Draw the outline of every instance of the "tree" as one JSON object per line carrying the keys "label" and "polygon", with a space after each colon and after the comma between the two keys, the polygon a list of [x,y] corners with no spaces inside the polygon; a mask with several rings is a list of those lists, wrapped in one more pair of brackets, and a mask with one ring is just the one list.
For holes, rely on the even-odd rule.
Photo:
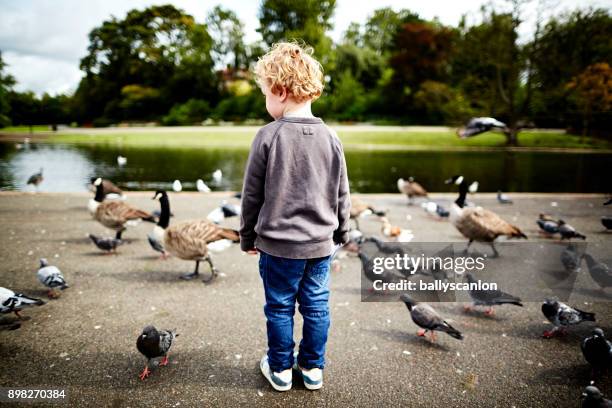
{"label": "tree", "polygon": [[213,45],[212,49],[217,67],[223,67],[230,65],[235,70],[247,67],[247,49],[244,43],[244,25],[233,11],[225,9],[221,6],[216,6],[209,14],[206,20],[208,31],[213,40]]}
{"label": "tree", "polygon": [[325,67],[329,62],[332,41],[325,33],[332,28],[331,20],[336,4],[336,0],[303,0],[298,2],[289,0],[263,0],[259,10],[260,27],[256,30],[262,35],[265,42],[270,46],[274,43],[285,40],[298,39],[313,47],[316,55]]}
{"label": "tree", "polygon": [[6,65],[3,61],[1,51],[0,54],[0,128],[11,125],[11,120],[9,116],[10,110],[10,104],[9,93],[15,83],[14,78],[9,74],[4,73]]}
{"label": "tree", "polygon": [[588,135],[589,125],[595,112],[609,112],[612,108],[612,69],[608,63],[598,63],[589,66],[580,74],[573,79],[566,87],[572,91],[583,118],[582,135],[584,136]]}
{"label": "tree", "polygon": [[423,22],[417,14],[405,9],[396,12],[390,7],[385,8],[377,9],[368,19],[365,24],[365,28],[363,36],[363,44],[373,50],[380,54],[385,54],[393,49],[395,37],[405,23]]}

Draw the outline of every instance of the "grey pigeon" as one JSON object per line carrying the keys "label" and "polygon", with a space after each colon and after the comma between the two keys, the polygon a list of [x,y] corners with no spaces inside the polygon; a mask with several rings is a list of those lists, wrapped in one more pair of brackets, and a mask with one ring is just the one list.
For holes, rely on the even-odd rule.
{"label": "grey pigeon", "polygon": [[[490,315],[494,314],[492,307],[497,305],[510,304],[523,307],[523,305],[520,298],[498,290],[470,290],[469,294],[473,302],[474,306],[488,306],[488,308],[485,312],[485,314]],[[476,283],[478,282],[471,273],[467,273],[466,276],[468,283]],[[468,306],[466,310],[470,309]]]}
{"label": "grey pigeon", "polygon": [[585,240],[586,236],[576,231],[575,228],[568,224],[563,220],[559,220],[558,222],[559,228],[559,232],[561,235],[561,239],[567,239],[576,238]]}
{"label": "grey pigeon", "polygon": [[160,357],[163,357],[162,361],[158,365],[163,366],[168,365],[168,354],[175,338],[179,336],[175,329],[171,330],[157,330],[153,325],[148,325],[143,330],[137,340],[136,344],[138,351],[147,358],[147,362],[143,371],[139,376],[142,381],[150,375],[149,364],[152,359]]}
{"label": "grey pigeon", "polygon": [[423,329],[417,332],[417,336],[425,336],[428,330],[431,334],[431,340],[435,342],[435,331],[439,331],[444,332],[454,338],[461,340],[463,339],[462,333],[457,330],[444,320],[441,317],[431,306],[425,303],[418,303],[407,295],[403,294],[400,299],[404,302],[410,313],[412,320],[415,324]]}
{"label": "grey pigeon", "polygon": [[29,297],[21,293],[16,293],[9,289],[0,286],[0,313],[4,314],[11,313],[15,313],[16,316],[21,319],[20,311],[25,307],[45,305],[43,301],[35,298]]}
{"label": "grey pigeon", "polygon": [[364,273],[366,278],[372,282],[379,280],[385,283],[398,282],[400,279],[400,277],[386,269],[380,274],[374,273],[373,262],[371,258],[363,252],[359,251],[358,255],[360,259]]}
{"label": "grey pigeon", "polygon": [[562,264],[567,272],[571,274],[580,270],[580,266],[582,262],[582,256],[577,252],[577,248],[574,244],[570,244],[561,252],[560,259]]}
{"label": "grey pigeon", "polygon": [[546,299],[541,307],[542,312],[544,315],[554,326],[552,330],[543,332],[543,338],[553,338],[556,334],[565,332],[565,327],[572,325],[576,325],[585,321],[591,321],[595,322],[595,314],[593,313],[587,312],[571,307],[564,303],[553,299]]}
{"label": "grey pigeon", "polygon": [[48,294],[50,298],[58,297],[59,295],[55,291],[55,289],[63,290],[69,287],[66,282],[60,270],[55,266],[49,265],[48,261],[44,258],[40,258],[40,267],[37,273],[38,280],[45,286],[49,289]]}
{"label": "grey pigeon", "polygon": [[538,225],[542,232],[546,234],[551,235],[559,233],[559,226],[558,222],[554,220],[549,216],[545,214],[540,214],[538,220],[536,221]]}
{"label": "grey pigeon", "polygon": [[603,290],[609,287],[612,287],[612,272],[608,266],[604,263],[596,260],[589,254],[585,253],[584,257],[586,261],[589,273],[590,273],[591,277]]}
{"label": "grey pigeon", "polygon": [[123,244],[123,241],[119,239],[107,237],[105,238],[100,237],[93,234],[89,234],[89,237],[98,248],[109,253],[116,250],[119,245]]}
{"label": "grey pigeon", "polygon": [[606,368],[612,365],[612,342],[606,339],[604,332],[601,328],[596,328],[592,332],[592,336],[585,337],[581,343],[581,350],[586,361],[592,366],[594,370],[598,370]]}
{"label": "grey pigeon", "polygon": [[582,408],[612,408],[612,401],[605,398],[598,388],[592,385],[587,386],[582,394]]}
{"label": "grey pigeon", "polygon": [[500,190],[498,190],[497,195],[497,199],[500,204],[513,204],[513,201],[505,194]]}

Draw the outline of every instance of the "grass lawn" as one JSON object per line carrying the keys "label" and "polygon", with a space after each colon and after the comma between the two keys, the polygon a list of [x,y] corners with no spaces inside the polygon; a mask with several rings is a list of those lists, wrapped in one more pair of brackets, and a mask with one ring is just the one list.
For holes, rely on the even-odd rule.
{"label": "grass lawn", "polygon": [[[70,143],[120,144],[137,147],[155,146],[248,148],[255,134],[254,129],[226,128],[222,130],[212,127],[194,131],[175,131],[171,128],[155,129],[149,133],[145,131],[131,131],[127,129],[108,129],[108,133],[98,128],[90,133],[85,129],[78,133],[63,133],[51,134],[45,140],[49,142]],[[353,130],[345,127],[338,132],[346,149],[366,149],[370,148],[395,150],[408,149],[426,149],[431,150],[449,148],[504,148],[506,138],[501,134],[489,132],[467,139],[460,139],[451,131],[420,131],[386,130],[358,131],[358,126]],[[612,141],[569,135],[562,132],[548,132],[526,131],[518,135],[519,147],[532,148],[612,149]]]}
{"label": "grass lawn", "polygon": [[[0,132],[18,132],[20,133],[25,132],[29,132],[31,127],[27,126],[21,125],[19,126],[12,126],[1,128],[0,127]],[[50,126],[48,125],[33,125],[32,128],[32,132],[48,131],[50,130]]]}

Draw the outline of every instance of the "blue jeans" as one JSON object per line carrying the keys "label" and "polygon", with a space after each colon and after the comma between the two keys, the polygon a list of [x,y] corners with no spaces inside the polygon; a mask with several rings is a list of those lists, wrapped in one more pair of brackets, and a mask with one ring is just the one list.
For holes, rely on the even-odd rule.
{"label": "blue jeans", "polygon": [[259,268],[265,291],[266,304],[263,309],[267,319],[268,355],[270,368],[275,372],[280,372],[293,366],[295,345],[293,338],[295,304],[297,300],[304,321],[302,339],[299,346],[298,363],[300,367],[307,369],[316,368],[324,369],[324,356],[330,322],[328,302],[329,298],[329,285],[330,257],[307,259],[292,259],[277,257],[260,251]]}

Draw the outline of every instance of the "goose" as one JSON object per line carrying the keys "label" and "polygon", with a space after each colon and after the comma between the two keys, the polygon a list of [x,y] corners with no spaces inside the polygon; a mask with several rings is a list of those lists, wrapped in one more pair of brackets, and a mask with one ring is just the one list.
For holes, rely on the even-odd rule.
{"label": "goose", "polygon": [[481,207],[465,208],[465,198],[467,194],[467,184],[463,176],[452,176],[452,178],[446,181],[447,184],[453,183],[459,186],[459,198],[452,204],[450,214],[450,220],[460,233],[469,240],[465,251],[467,252],[470,246],[474,241],[489,243],[493,251],[493,257],[499,256],[494,244],[494,240],[500,236],[523,238],[527,239],[527,236],[517,227],[507,222],[492,211],[484,209]]}
{"label": "goose", "polygon": [[40,258],[40,267],[37,272],[37,277],[40,283],[41,283],[48,288],[48,298],[56,298],[60,296],[55,292],[56,287],[63,291],[69,287],[66,282],[64,277],[60,270],[55,266],[49,264],[45,258]]}
{"label": "goose", "polygon": [[198,179],[196,182],[196,187],[199,192],[207,193],[211,192],[211,190],[205,183],[202,179]]}
{"label": "goose", "polygon": [[428,193],[419,183],[415,182],[413,177],[409,177],[407,181],[402,178],[397,179],[397,185],[399,192],[407,195],[409,204],[412,204],[413,197],[428,197]]}
{"label": "goose", "polygon": [[41,167],[38,173],[36,173],[30,176],[27,182],[27,185],[33,184],[37,189],[40,183],[41,184],[44,179],[43,174],[43,168]]}
{"label": "goose", "polygon": [[[103,191],[105,195],[105,198],[110,199],[108,198],[113,198],[113,195],[118,198],[124,198],[123,191],[117,186],[109,180],[103,178],[102,180]],[[91,188],[95,193],[96,187],[94,184],[98,177],[91,177],[90,182]]]}
{"label": "goose", "polygon": [[584,240],[586,239],[586,236],[576,231],[575,228],[568,224],[563,220],[558,220],[559,230],[559,232],[561,236],[561,240],[566,239],[570,240],[572,238],[576,238]]}
{"label": "goose", "polygon": [[221,227],[207,220],[194,220],[180,223],[167,228],[164,233],[164,247],[167,252],[176,257],[184,260],[191,260],[196,262],[195,271],[192,273],[181,276],[182,279],[189,280],[198,277],[199,273],[199,263],[205,259],[209,264],[211,269],[211,277],[202,281],[206,282],[210,282],[217,276],[218,272],[212,262],[207,244],[224,239],[228,239],[234,242],[239,242],[239,236],[238,231]]}
{"label": "goose", "polygon": [[117,155],[117,163],[119,166],[123,166],[127,164],[127,158],[123,156],[119,155],[118,157]]}
{"label": "goose", "polygon": [[0,313],[4,314],[13,313],[20,319],[25,319],[20,314],[21,310],[26,307],[43,305],[46,303],[40,299],[29,297],[21,293],[16,293],[9,289],[0,286]]}
{"label": "goose", "polygon": [[350,219],[353,219],[356,225],[356,229],[360,230],[358,218],[368,216],[373,214],[381,217],[385,216],[386,212],[384,211],[377,211],[371,206],[354,197],[351,197]]}
{"label": "goose", "polygon": [[513,201],[504,193],[500,190],[498,190],[497,195],[497,199],[500,204],[513,204]]}
{"label": "goose", "polygon": [[503,132],[507,132],[508,128],[506,124],[494,118],[490,117],[476,117],[470,119],[468,123],[463,127],[457,130],[457,135],[462,139],[474,136],[486,132],[490,130],[499,130]]}
{"label": "goose", "polygon": [[168,257],[164,247],[164,236],[166,228],[169,226],[170,214],[171,216],[168,194],[163,190],[157,190],[152,200],[159,200],[160,204],[160,215],[158,219],[157,225],[153,228],[152,232],[147,235],[148,241],[153,250],[162,253],[161,258],[165,260]]}
{"label": "goose", "polygon": [[540,228],[540,232],[548,236],[551,236],[559,232],[559,225],[557,221],[553,220],[551,216],[546,214],[539,214],[539,218],[536,222]]}
{"label": "goose", "polygon": [[183,187],[182,186],[181,182],[178,179],[173,181],[172,187],[173,191],[177,192],[181,192]]}
{"label": "goose", "polygon": [[96,187],[96,194],[94,199],[90,200],[88,207],[95,219],[104,226],[117,232],[115,238],[120,240],[123,232],[128,226],[140,221],[155,222],[153,215],[145,211],[136,208],[122,201],[104,201],[104,195],[102,183],[102,178],[97,178],[94,183]]}
{"label": "goose", "polygon": [[220,184],[222,180],[222,172],[219,168],[212,173],[212,177],[213,181],[217,184]]}

